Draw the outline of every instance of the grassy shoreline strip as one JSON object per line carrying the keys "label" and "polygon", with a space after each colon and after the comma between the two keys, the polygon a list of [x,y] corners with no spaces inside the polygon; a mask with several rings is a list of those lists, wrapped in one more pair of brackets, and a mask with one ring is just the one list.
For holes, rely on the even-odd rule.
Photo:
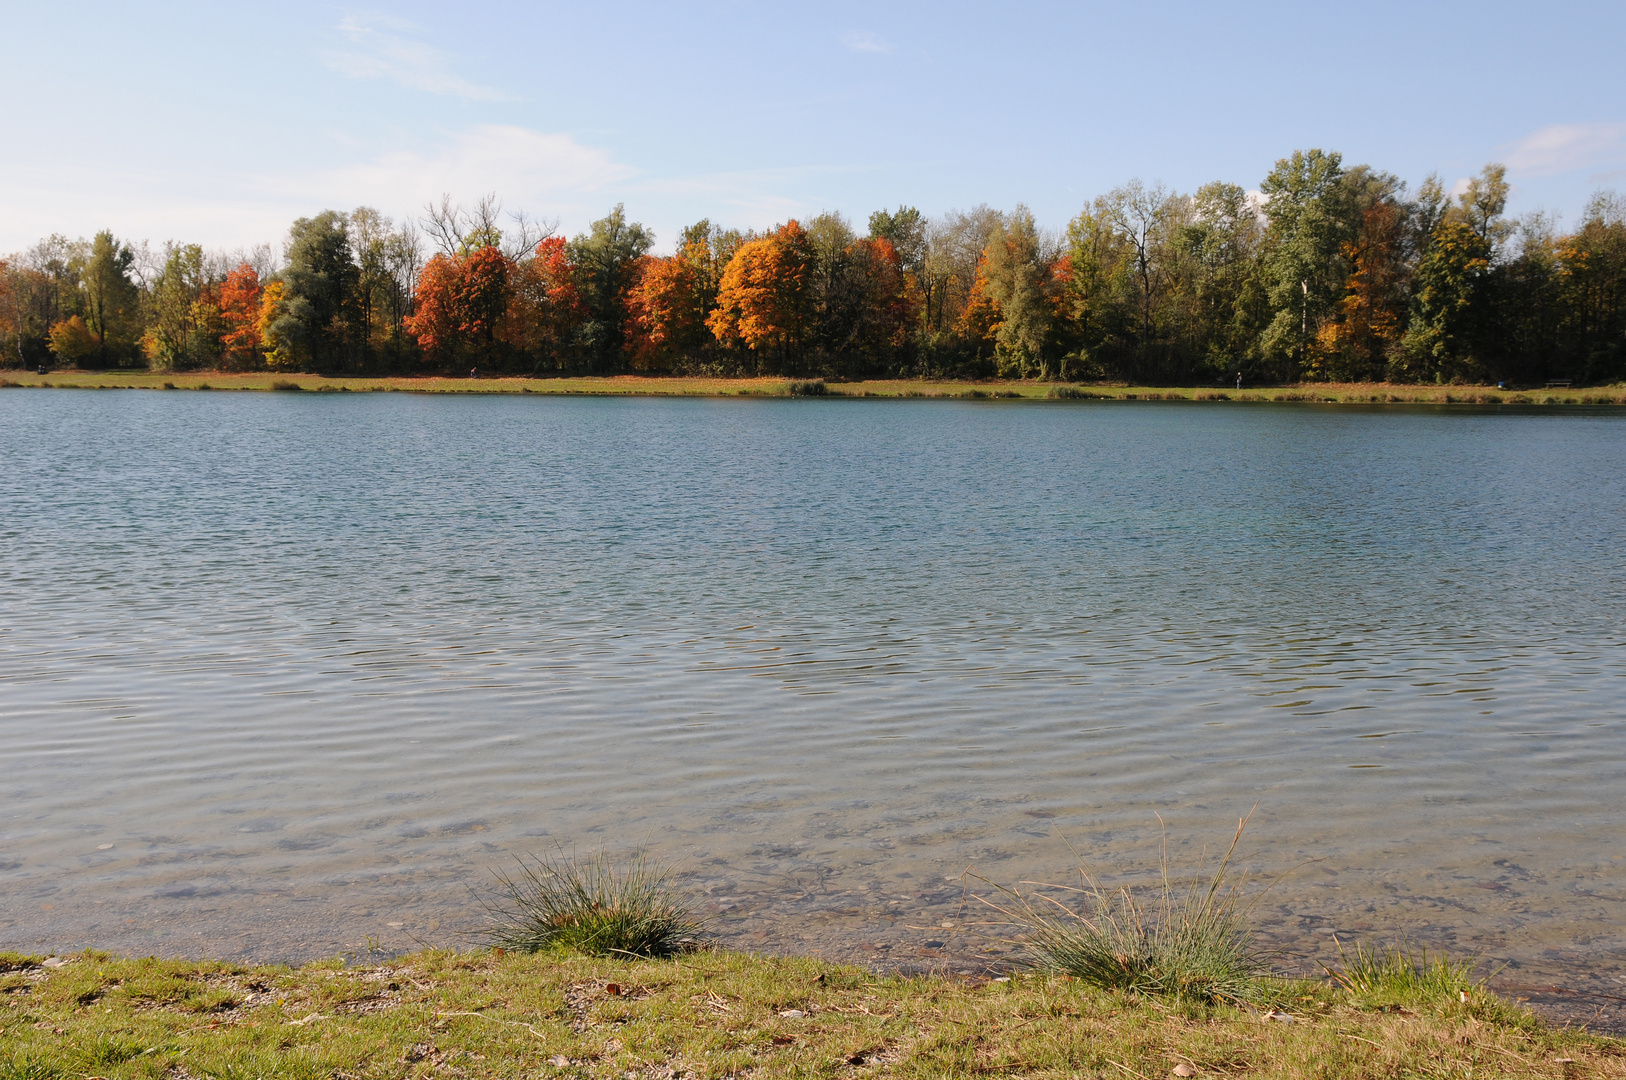
{"label": "grassy shoreline strip", "polygon": [[66,372],[41,375],[18,372],[0,373],[0,386],[97,389],[296,390],[311,392],[384,392],[625,396],[938,398],[1288,402],[1335,404],[1626,405],[1626,385],[1576,389],[1501,390],[1493,386],[1429,386],[1394,384],[1303,384],[1240,390],[1206,387],[1160,387],[1008,381],[869,380],[857,382],[771,378],[738,379],[677,376],[623,376],[546,378],[336,377],[266,373]]}
{"label": "grassy shoreline strip", "polygon": [[900,1076],[1135,1077],[1256,1075],[1278,1077],[1626,1077],[1626,1043],[1546,1024],[1485,991],[1376,1007],[1327,982],[1284,983],[1275,1007],[1181,1004],[1098,989],[1061,977],[1030,972],[999,980],[877,974],[813,960],[704,950],[668,960],[598,959],[555,953],[430,951],[358,968],[333,960],[293,968],[196,961],[119,958],[90,951],[57,960],[0,953],[0,1079],[13,1080],[240,1077],[657,1077]]}

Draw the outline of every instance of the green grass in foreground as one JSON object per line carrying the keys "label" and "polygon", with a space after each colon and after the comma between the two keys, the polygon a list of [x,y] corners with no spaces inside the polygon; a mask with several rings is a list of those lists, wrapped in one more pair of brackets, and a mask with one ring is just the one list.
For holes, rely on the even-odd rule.
{"label": "green grass in foreground", "polygon": [[177,373],[60,371],[43,376],[20,371],[0,372],[0,386],[46,386],[89,389],[253,390],[296,389],[312,392],[384,392],[630,396],[941,398],[1290,402],[1349,404],[1512,404],[1577,405],[1626,404],[1626,385],[1571,389],[1503,391],[1491,386],[1434,386],[1391,384],[1311,384],[1243,389],[1203,387],[1148,387],[1102,384],[1063,384],[1031,381],[871,380],[848,383],[778,378],[743,379],[675,376],[621,376],[556,378],[326,377],[305,374],[193,372]]}
{"label": "green grass in foreground", "polygon": [[1347,950],[1339,941],[1340,964],[1327,973],[1356,1000],[1368,1008],[1398,1007],[1413,1001],[1445,1001],[1472,992],[1477,984],[1473,974],[1478,962],[1471,960],[1455,960],[1444,954],[1429,955],[1427,950],[1402,938],[1391,946],[1356,943]]}
{"label": "green grass in foreground", "polygon": [[668,960],[623,960],[495,951],[465,953],[427,951],[372,967],[347,968],[337,960],[294,968],[119,958],[88,951],[50,968],[35,957],[0,955],[0,1080],[167,1078],[674,1077],[1163,1077],[1171,1075],[1357,1078],[1626,1077],[1626,1044],[1544,1024],[1478,987],[1371,1008],[1342,987],[1319,982],[1279,983],[1271,1007],[1169,1001],[1094,988],[1059,975],[1017,973],[1008,982],[874,974],[806,959],[772,959],[727,952],[696,952]]}

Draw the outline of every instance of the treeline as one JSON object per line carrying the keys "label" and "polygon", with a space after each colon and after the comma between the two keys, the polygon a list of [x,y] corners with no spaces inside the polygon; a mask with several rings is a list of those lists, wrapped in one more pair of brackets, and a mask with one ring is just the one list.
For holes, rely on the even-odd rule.
{"label": "treeline", "polygon": [[519,214],[505,219],[493,197],[467,211],[444,200],[418,221],[398,224],[368,208],[296,220],[279,259],[267,248],[229,257],[174,243],[155,253],[102,232],[87,242],[54,237],[0,263],[0,348],[10,363],[370,374],[457,373],[571,374],[650,373],[856,377],[1007,377],[1201,384],[1243,378],[1253,381],[1537,382],[1558,377],[1597,383],[1626,378],[1626,201],[1610,191],[1595,195],[1574,230],[1562,231],[1544,214],[1508,219],[1505,170],[1492,164],[1453,197],[1432,176],[1413,193],[1396,177],[1314,149],[1280,160],[1255,193],[1218,181],[1185,195],[1135,181],[1093,200],[1060,233],[1041,229],[1028,209],[954,211],[934,220],[909,207],[871,213],[864,236],[833,212],[756,234],[701,221],[683,231],[671,256],[653,256],[654,235],[618,208],[571,240]]}

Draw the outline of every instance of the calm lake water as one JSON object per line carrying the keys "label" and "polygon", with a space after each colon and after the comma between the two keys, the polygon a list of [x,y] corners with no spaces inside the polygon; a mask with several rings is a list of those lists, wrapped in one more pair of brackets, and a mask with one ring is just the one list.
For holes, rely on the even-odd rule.
{"label": "calm lake water", "polygon": [[893,963],[960,962],[987,947],[960,909],[965,868],[1002,883],[1065,877],[1074,845],[1111,884],[1147,881],[1164,834],[1177,871],[1202,866],[1257,803],[1242,849],[1254,881],[1279,880],[1254,910],[1266,934],[1297,964],[1329,952],[1330,935],[1419,938],[1491,957],[1528,982],[1626,977],[1626,661],[1626,412],[1222,403],[699,400],[9,390],[0,394],[0,948],[102,948],[279,959],[449,941],[481,920],[472,894],[516,853],[645,845],[671,860],[729,943]]}

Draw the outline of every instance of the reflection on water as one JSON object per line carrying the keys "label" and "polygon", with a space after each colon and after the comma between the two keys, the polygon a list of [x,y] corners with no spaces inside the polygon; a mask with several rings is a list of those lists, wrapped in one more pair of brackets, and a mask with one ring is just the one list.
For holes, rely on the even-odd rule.
{"label": "reflection on water", "polygon": [[1113,880],[1156,863],[1161,813],[1175,865],[1194,865],[1257,802],[1245,863],[1256,878],[1294,869],[1257,908],[1267,932],[1298,956],[1317,955],[1329,933],[1396,933],[1513,960],[1534,978],[1626,972],[1621,706],[1626,418],[1611,412],[1108,403],[701,401],[4,391],[0,407],[0,732],[5,750],[0,948],[93,944],[129,950],[273,957],[446,939],[475,918],[466,886],[516,851],[645,843],[682,866],[732,942],[907,961],[983,948],[958,922],[963,869],[1005,882],[1066,872],[1064,836]]}

